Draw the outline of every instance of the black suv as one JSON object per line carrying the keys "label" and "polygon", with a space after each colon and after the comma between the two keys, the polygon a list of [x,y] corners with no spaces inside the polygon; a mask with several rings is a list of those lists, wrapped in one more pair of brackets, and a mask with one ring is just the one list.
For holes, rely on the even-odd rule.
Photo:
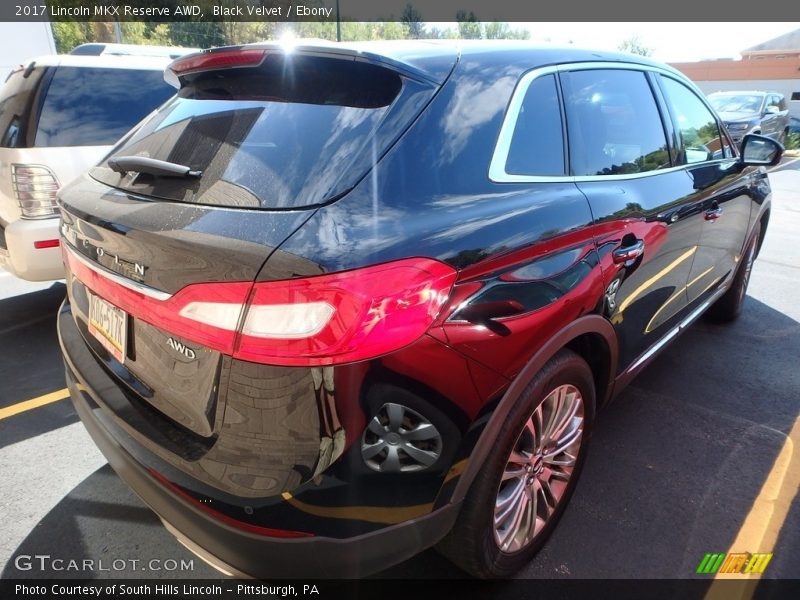
{"label": "black suv", "polygon": [[57,321],[74,407],[112,466],[186,545],[225,572],[260,576],[356,576],[371,573],[434,545],[464,569],[481,577],[509,575],[527,562],[552,532],[577,482],[596,412],[670,341],[705,311],[721,321],[737,317],[770,213],[770,188],[764,165],[776,164],[783,152],[775,140],[746,136],[740,154],[702,94],[677,71],[640,57],[513,44],[418,44],[260,45],[217,49],[177,59],[166,72],[179,94],[121,141],[104,161],[60,194],[68,295]]}

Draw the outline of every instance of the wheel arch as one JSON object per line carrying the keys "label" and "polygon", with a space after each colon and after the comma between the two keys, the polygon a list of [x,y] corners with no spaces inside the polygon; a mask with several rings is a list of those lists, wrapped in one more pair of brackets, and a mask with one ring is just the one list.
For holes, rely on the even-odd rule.
{"label": "wheel arch", "polygon": [[511,409],[528,384],[547,362],[561,350],[567,348],[575,352],[585,359],[592,370],[596,388],[596,399],[598,408],[606,403],[612,396],[618,356],[618,346],[616,334],[611,324],[603,316],[592,314],[578,318],[549,339],[530,359],[512,382],[497,404],[471,453],[466,466],[457,483],[449,501],[460,502],[464,499],[475,477],[483,464],[493,445],[498,432],[504,423]]}

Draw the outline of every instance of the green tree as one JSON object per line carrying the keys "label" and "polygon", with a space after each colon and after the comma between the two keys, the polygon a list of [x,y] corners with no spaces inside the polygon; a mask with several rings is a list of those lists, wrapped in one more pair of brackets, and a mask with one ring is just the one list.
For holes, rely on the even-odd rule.
{"label": "green tree", "polygon": [[57,53],[67,53],[77,46],[88,41],[91,36],[91,31],[88,23],[68,22],[54,22],[52,25],[52,31]]}
{"label": "green tree", "polygon": [[407,37],[411,39],[420,39],[425,37],[425,25],[422,19],[422,15],[411,3],[407,3],[401,15],[401,22],[407,29]]}
{"label": "green tree", "polygon": [[512,29],[508,23],[502,22],[489,22],[484,24],[484,37],[487,39],[516,39],[525,40],[530,39],[530,32],[524,28]]}
{"label": "green tree", "polygon": [[481,39],[483,36],[482,25],[477,20],[477,18],[473,11],[469,11],[459,10],[456,15],[459,37],[463,39]]}
{"label": "green tree", "polygon": [[647,57],[651,56],[653,52],[652,48],[644,46],[639,37],[638,34],[634,34],[621,42],[618,47],[620,51]]}

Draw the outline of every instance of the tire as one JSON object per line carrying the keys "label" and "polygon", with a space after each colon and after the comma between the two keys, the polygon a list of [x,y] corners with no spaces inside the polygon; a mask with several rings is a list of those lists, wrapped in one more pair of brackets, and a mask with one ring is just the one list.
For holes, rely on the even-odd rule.
{"label": "tire", "polygon": [[707,317],[714,322],[730,322],[736,319],[741,313],[746,297],[746,293],[754,261],[756,257],[761,233],[761,225],[757,224],[729,289],[707,310]]}
{"label": "tire", "polygon": [[[584,360],[572,351],[564,349],[551,359],[531,381],[512,408],[483,467],[469,490],[454,528],[436,547],[443,555],[469,574],[481,578],[508,577],[527,564],[545,543],[561,516],[574,489],[584,461],[595,410],[595,391],[592,371]],[[555,442],[568,443],[570,432],[579,429],[578,437],[566,446],[570,454],[558,453],[547,459],[547,451],[527,453],[524,448],[536,449],[534,431],[544,432],[550,415],[558,415],[558,410],[550,410],[558,405],[575,406],[575,412],[567,419],[568,410],[556,421],[567,425]],[[509,499],[520,497],[517,506],[526,506],[529,512],[510,510],[524,516],[516,535],[510,516],[504,519],[503,512],[512,505]],[[575,461],[568,475],[569,466],[559,466],[550,461],[570,462],[573,456]],[[530,526],[532,509],[537,512],[532,533]],[[550,502],[545,501],[545,484],[550,493]],[[559,471],[566,479],[548,476]]]}

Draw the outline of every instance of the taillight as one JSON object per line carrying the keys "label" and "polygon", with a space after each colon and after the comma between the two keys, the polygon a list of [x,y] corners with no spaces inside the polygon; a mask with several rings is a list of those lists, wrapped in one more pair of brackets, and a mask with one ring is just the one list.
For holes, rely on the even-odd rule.
{"label": "taillight", "polygon": [[448,300],[456,275],[455,269],[436,260],[424,258],[407,259],[345,272],[308,278],[259,283],[231,282],[191,284],[164,300],[136,291],[135,284],[122,285],[67,248],[64,255],[72,273],[94,292],[134,316],[170,333],[243,360],[278,365],[301,366],[338,364],[374,358],[411,344],[428,330]]}
{"label": "taillight", "polygon": [[347,272],[302,279],[255,284],[234,353],[235,357],[248,361],[288,365],[322,365],[357,361],[379,356],[408,345],[423,335],[434,321],[448,299],[457,273],[452,267],[431,259],[413,258]]}
{"label": "taillight", "polygon": [[42,218],[51,217],[58,214],[58,210],[56,202],[56,195],[60,186],[55,174],[47,167],[39,165],[11,164],[12,188],[21,209],[22,217],[27,218]]}

